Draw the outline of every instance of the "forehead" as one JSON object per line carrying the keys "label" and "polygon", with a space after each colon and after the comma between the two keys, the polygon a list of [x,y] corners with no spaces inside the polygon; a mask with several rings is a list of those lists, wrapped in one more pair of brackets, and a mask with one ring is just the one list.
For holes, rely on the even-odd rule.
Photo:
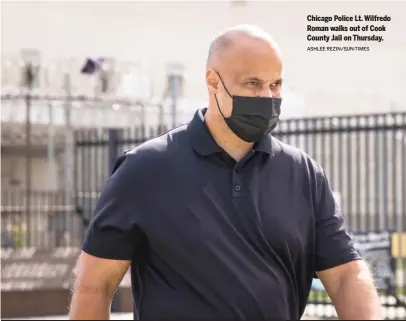
{"label": "forehead", "polygon": [[230,49],[225,57],[224,62],[222,65],[228,75],[236,80],[238,80],[251,77],[270,81],[277,78],[280,78],[282,74],[282,60],[279,52],[266,43],[259,41],[250,41],[248,42],[235,45],[235,47]]}

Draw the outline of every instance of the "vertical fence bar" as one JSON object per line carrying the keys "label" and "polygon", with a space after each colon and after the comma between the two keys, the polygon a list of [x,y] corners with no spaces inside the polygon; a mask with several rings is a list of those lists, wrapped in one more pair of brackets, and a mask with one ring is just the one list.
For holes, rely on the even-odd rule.
{"label": "vertical fence bar", "polygon": [[341,195],[341,209],[343,212],[344,220],[345,218],[346,222],[348,217],[345,211],[347,202],[346,192],[344,184],[345,176],[345,169],[344,171],[345,165],[345,157],[343,149],[343,135],[345,135],[345,131],[343,129],[344,125],[343,124],[343,118],[338,116],[337,121],[337,126],[339,129],[336,136],[337,136],[335,150],[337,153],[337,161],[336,165],[338,169],[337,178],[337,185]]}
{"label": "vertical fence bar", "polygon": [[65,217],[62,221],[64,225],[62,230],[66,232],[65,233],[72,230],[71,221],[73,202],[73,178],[74,172],[73,168],[74,164],[73,160],[74,154],[74,142],[71,109],[72,111],[71,94],[71,76],[67,70],[64,75],[64,89],[66,96],[66,100],[64,105],[65,125],[65,161],[64,165],[65,183],[65,204],[66,206]]}
{"label": "vertical fence bar", "polygon": [[[389,211],[390,207],[389,202],[389,191],[390,187],[389,178],[389,169],[391,158],[389,154],[390,152],[387,139],[387,134],[391,132],[390,128],[389,130],[382,131],[382,152],[381,150],[382,158],[382,177],[381,184],[382,182],[382,187],[381,193],[383,202],[382,207],[383,214],[381,218],[382,219],[381,223],[382,223],[381,227],[385,230],[392,229],[390,225],[390,221],[391,215]],[[385,127],[389,126],[388,117],[383,117],[383,123]]]}
{"label": "vertical fence bar", "polygon": [[[119,147],[119,130],[117,129],[109,129],[108,132],[108,146],[109,168],[109,174],[111,174],[112,173],[119,154],[118,145]],[[118,312],[120,309],[120,300],[119,289],[115,294],[113,299],[111,308],[112,312]]]}
{"label": "vertical fence bar", "polygon": [[110,174],[113,172],[114,166],[116,162],[119,155],[119,147],[118,149],[119,143],[119,130],[117,129],[109,129],[108,132],[108,151],[109,163],[109,167],[108,169]]}
{"label": "vertical fence bar", "polygon": [[[326,125],[328,130],[330,131],[328,137],[329,135],[328,146],[329,146],[328,150],[329,156],[329,178],[331,182],[331,185],[333,189],[336,193],[341,193],[338,195],[342,195],[337,182],[337,174],[339,171],[337,166],[336,165],[337,161],[337,157],[335,145],[336,137],[336,133],[334,133],[335,128],[334,123],[335,125],[335,118],[331,117],[327,119],[327,123]],[[340,206],[341,208],[341,204],[339,204]]]}
{"label": "vertical fence bar", "polygon": [[[392,137],[392,163],[390,176],[390,180],[392,183],[392,194],[391,198],[393,215],[393,220],[391,228],[393,229],[395,233],[399,233],[399,226],[398,228],[400,212],[399,211],[399,202],[401,195],[399,192],[398,179],[398,173],[400,172],[400,177],[405,174],[402,168],[397,167],[399,163],[398,160],[399,157],[398,152],[398,145],[397,138],[398,131],[395,126],[397,125],[397,117],[394,115],[393,120],[394,129],[389,132]],[[398,274],[398,270],[403,268],[399,264],[401,261],[401,255],[399,255],[395,262],[396,262],[395,269],[395,280],[396,284],[395,291],[400,292],[401,285],[402,281]],[[399,252],[402,249],[398,241],[395,239],[392,247],[399,248]],[[400,232],[402,229],[400,226]]]}
{"label": "vertical fence bar", "polygon": [[106,171],[105,165],[105,161],[103,158],[103,142],[105,138],[104,136],[105,130],[104,128],[99,128],[96,134],[98,143],[94,146],[94,154],[95,160],[94,158],[95,165],[97,164],[98,171],[94,178],[94,185],[92,191],[92,197],[93,199],[97,199],[98,194],[102,185],[102,182],[104,179]]}
{"label": "vertical fence bar", "polygon": [[399,222],[397,230],[399,234],[399,244],[400,242],[399,251],[399,255],[401,259],[398,265],[400,271],[399,275],[401,276],[402,280],[402,284],[399,284],[399,289],[398,293],[403,297],[404,301],[406,301],[406,257],[402,254],[406,253],[406,190],[406,111],[401,120],[401,130],[399,131],[400,149],[400,159],[401,183],[400,190],[401,206],[399,214]]}
{"label": "vertical fence bar", "polygon": [[31,216],[32,235],[31,239],[32,243],[31,246],[36,248],[40,245],[39,244],[38,240],[40,236],[40,227],[39,225],[41,221],[40,215],[44,215],[44,211],[46,215],[46,207],[43,211],[39,210],[43,204],[40,203],[42,203],[43,193],[42,191],[37,191],[33,190],[30,194],[31,194],[31,213],[30,218]]}
{"label": "vertical fence bar", "polygon": [[362,148],[361,143],[361,137],[364,133],[360,124],[360,117],[356,117],[354,125],[358,130],[355,133],[355,153],[354,157],[355,171],[355,180],[354,185],[355,189],[354,191],[356,194],[354,198],[355,203],[353,207],[356,220],[356,230],[364,230],[365,228],[363,225],[363,214],[361,208],[362,189],[361,184],[361,178],[365,167],[361,160],[361,152]]}
{"label": "vertical fence bar", "polygon": [[94,142],[92,139],[90,128],[83,131],[83,136],[84,142],[82,155],[83,159],[82,174],[83,180],[82,178],[83,200],[84,204],[83,213],[86,218],[91,218],[91,209],[92,209],[90,196],[91,194],[91,187],[89,177],[93,175],[97,174],[97,169],[95,170],[96,167],[92,166],[90,158],[91,147]]}
{"label": "vertical fence bar", "polygon": [[30,202],[31,198],[32,184],[31,177],[32,179],[32,146],[31,137],[32,133],[31,118],[31,86],[30,84],[25,96],[26,108],[25,136],[26,144],[26,157],[25,180],[26,188],[25,203],[26,209],[25,213],[27,228],[27,239],[28,245],[26,246],[31,246],[32,240],[31,233],[32,235],[32,227],[30,215],[31,215],[31,206]]}
{"label": "vertical fence bar", "polygon": [[[74,144],[74,157],[73,161],[74,161],[73,184],[73,205],[75,209],[74,211],[74,215],[72,215],[72,225],[74,229],[72,233],[75,242],[74,246],[79,246],[83,237],[82,232],[81,234],[82,229],[82,225],[79,225],[80,213],[80,202],[79,197],[80,199],[78,184],[78,172],[79,162],[78,160],[80,147],[78,145],[78,133],[76,129],[73,134]],[[79,217],[75,217],[75,215],[78,216]]]}
{"label": "vertical fence bar", "polygon": [[[346,154],[344,158],[346,161],[345,166],[343,170],[346,174],[344,178],[345,184],[346,198],[346,202],[345,213],[348,226],[353,230],[357,230],[356,222],[354,222],[354,216],[352,210],[352,205],[353,195],[352,187],[353,175],[352,170],[353,166],[352,157],[352,138],[355,133],[348,131],[345,135],[345,144],[342,149],[342,152]],[[351,127],[351,121],[350,117],[345,117],[345,127],[347,128]]]}
{"label": "vertical fence bar", "polygon": [[362,174],[359,178],[357,189],[362,190],[360,203],[360,209],[362,213],[362,217],[361,224],[363,230],[366,230],[368,227],[369,207],[368,192],[368,182],[369,176],[368,172],[369,166],[369,150],[368,146],[369,142],[368,137],[369,134],[365,128],[367,124],[368,119],[366,117],[362,117],[360,126],[364,127],[363,128],[362,133],[362,139],[360,139],[360,146],[362,146],[362,153],[359,154],[359,164],[361,164],[362,168],[361,170]]}
{"label": "vertical fence bar", "polygon": [[381,160],[380,149],[379,128],[378,130],[379,119],[378,115],[374,115],[374,124],[375,128],[377,128],[374,132],[374,171],[372,172],[374,175],[374,224],[373,229],[376,230],[379,228],[380,220],[380,197],[379,199],[380,191],[380,176],[381,164],[380,166]]}
{"label": "vertical fence bar", "polygon": [[[387,202],[386,197],[387,185],[387,175],[386,170],[388,158],[386,152],[387,154],[385,139],[385,130],[379,130],[378,132],[380,161],[379,168],[379,199],[380,203],[379,210],[379,230],[383,230],[386,226],[387,216],[388,215],[387,210]],[[378,124],[378,128],[386,125],[385,116],[381,115],[378,117],[379,121]]]}
{"label": "vertical fence bar", "polygon": [[319,143],[318,145],[319,149],[318,153],[320,154],[320,162],[323,168],[325,168],[330,184],[331,186],[331,178],[330,180],[331,170],[330,165],[328,161],[330,153],[327,143],[327,139],[329,135],[326,131],[326,123],[325,119],[319,119],[318,122],[318,127],[321,132],[319,135]]}
{"label": "vertical fence bar", "polygon": [[[79,221],[83,224],[79,225],[81,232],[80,235],[83,240],[85,230],[84,232],[85,225],[83,219],[85,216],[84,206],[83,181],[83,156],[84,158],[83,148],[81,142],[83,135],[81,130],[75,130],[75,156],[76,162],[75,175],[76,179],[75,186],[75,192],[76,200],[75,204],[77,213],[79,217]],[[79,241],[81,244],[82,240]]]}
{"label": "vertical fence bar", "polygon": [[[89,158],[88,171],[89,169],[88,182],[89,186],[88,191],[88,197],[90,205],[89,212],[89,219],[93,213],[95,206],[95,202],[94,195],[97,189],[96,182],[98,177],[101,173],[102,169],[100,165],[100,160],[98,160],[96,155],[98,146],[100,144],[100,140],[98,134],[98,129],[92,128],[89,133],[91,144],[88,148]],[[95,170],[89,170],[93,168]]]}
{"label": "vertical fence bar", "polygon": [[48,121],[47,144],[47,162],[49,167],[48,170],[48,188],[53,190],[57,188],[56,178],[55,155],[55,137],[54,114],[54,108],[52,100],[49,97],[50,90],[49,85],[49,68],[44,68],[44,80],[47,93],[46,101],[48,106]]}
{"label": "vertical fence bar", "polygon": [[[374,172],[374,166],[372,162],[373,158],[373,147],[372,148],[373,142],[373,133],[366,130],[365,149],[367,169],[365,184],[366,182],[366,228],[370,231],[372,224],[372,219],[374,214],[373,197],[372,199],[373,191],[373,181],[372,176]],[[366,120],[366,127],[370,126],[372,117],[368,116]]]}

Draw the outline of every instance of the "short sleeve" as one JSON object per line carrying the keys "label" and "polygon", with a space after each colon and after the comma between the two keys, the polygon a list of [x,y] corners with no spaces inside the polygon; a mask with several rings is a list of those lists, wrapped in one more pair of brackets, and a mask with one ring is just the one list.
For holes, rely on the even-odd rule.
{"label": "short sleeve", "polygon": [[315,271],[320,271],[328,269],[356,260],[361,259],[354,246],[351,238],[345,228],[343,216],[334,196],[327,179],[322,169],[318,167],[317,178],[317,200],[315,218],[316,216],[316,242],[315,265]]}
{"label": "short sleeve", "polygon": [[82,250],[87,253],[97,257],[120,260],[131,260],[134,254],[137,243],[141,233],[139,229],[140,214],[136,204],[134,180],[135,176],[132,155],[124,155],[119,157],[116,163],[112,174],[106,183],[95,206],[95,210],[90,221],[83,245]]}

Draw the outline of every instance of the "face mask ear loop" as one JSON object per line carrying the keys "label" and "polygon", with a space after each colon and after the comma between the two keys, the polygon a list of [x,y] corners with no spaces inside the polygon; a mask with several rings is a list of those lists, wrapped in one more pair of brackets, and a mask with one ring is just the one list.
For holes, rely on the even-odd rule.
{"label": "face mask ear loop", "polygon": [[216,94],[214,94],[215,99],[218,107],[218,109],[221,114],[224,120],[225,119],[226,119],[223,114],[219,106],[219,105]]}
{"label": "face mask ear loop", "polygon": [[218,72],[216,70],[217,75],[218,75],[221,82],[228,95],[231,97],[229,98],[233,98],[233,97],[228,90],[223,81],[222,78]]}
{"label": "face mask ear loop", "polygon": [[[215,71],[219,77],[220,80],[223,86],[227,93],[230,97],[230,98],[234,98],[233,97],[228,90],[223,81],[220,75],[217,71]],[[218,107],[218,109],[220,112],[223,118],[226,119],[226,118],[223,114],[219,106],[218,100],[216,94],[214,94],[215,99]]]}

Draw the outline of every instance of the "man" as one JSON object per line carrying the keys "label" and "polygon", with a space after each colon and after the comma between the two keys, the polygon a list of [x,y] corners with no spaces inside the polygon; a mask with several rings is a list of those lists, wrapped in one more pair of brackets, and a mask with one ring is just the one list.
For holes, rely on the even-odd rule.
{"label": "man", "polygon": [[131,266],[136,318],[148,320],[167,319],[177,320],[218,319],[237,320],[300,319],[305,309],[314,273],[320,278],[342,319],[382,319],[380,304],[369,269],[360,258],[343,226],[343,219],[322,168],[302,151],[282,143],[270,135],[279,118],[281,100],[282,64],[280,52],[271,37],[257,27],[239,26],[225,30],[212,43],[207,64],[206,81],[209,93],[209,108],[197,111],[192,121],[129,151],[120,158],[100,197],[85,240],[79,261],[70,314],[70,319],[108,319],[113,294],[127,270]]}

